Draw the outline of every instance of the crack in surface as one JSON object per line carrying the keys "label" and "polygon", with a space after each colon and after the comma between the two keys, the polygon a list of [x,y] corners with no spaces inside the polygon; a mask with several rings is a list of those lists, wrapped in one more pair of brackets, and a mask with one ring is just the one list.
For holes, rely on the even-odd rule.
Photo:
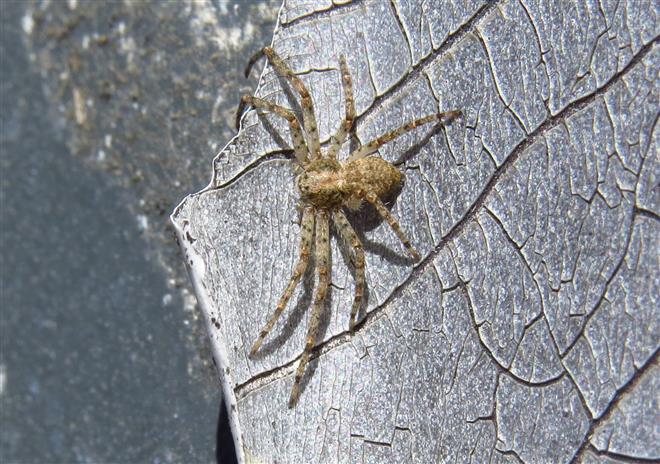
{"label": "crack in surface", "polygon": [[[586,451],[592,448],[599,454],[612,453],[607,451],[598,451],[590,441],[593,437],[594,432],[598,426],[608,421],[618,409],[618,405],[625,399],[628,393],[635,389],[644,377],[644,374],[659,362],[660,348],[658,348],[647,360],[642,366],[637,369],[627,383],[623,385],[618,389],[602,415],[598,418],[591,420],[587,434],[585,436],[583,444],[579,447],[569,464],[577,464],[581,462]],[[658,462],[638,458],[634,458],[631,462]]]}
{"label": "crack in surface", "polygon": [[[476,32],[478,23],[491,11],[497,7],[499,2],[488,2],[478,10],[463,24],[447,37],[441,45],[417,63],[410,66],[408,70],[388,89],[381,94],[374,94],[374,99],[370,106],[355,118],[353,133],[357,134],[359,128],[373,113],[377,113],[390,101],[394,99],[399,93],[404,91],[406,86],[434,64],[436,58],[444,54],[455,44],[471,33]],[[214,160],[213,180],[212,185],[217,188],[227,186],[234,182],[260,164],[260,160],[276,159],[283,154],[293,155],[293,149],[287,148],[271,151],[259,156],[253,161],[244,166],[229,179],[217,185],[215,163],[225,151],[226,146]],[[299,19],[301,21],[314,20],[333,16],[344,10],[351,11],[364,8],[365,1],[359,1],[337,6]],[[375,93],[376,88],[371,67],[371,63],[368,59],[368,76]],[[362,30],[357,35],[362,37],[362,45],[365,49],[364,54],[368,56]],[[282,26],[283,31],[300,21],[296,20]],[[311,69],[296,74],[300,75],[309,74],[315,70]],[[236,140],[241,134],[239,133],[229,142],[228,146]],[[337,69],[329,66],[328,68],[318,68],[325,71]],[[399,19],[394,8],[395,18]],[[404,29],[402,35],[407,39]],[[261,81],[260,87],[264,85]]]}
{"label": "crack in surface", "polygon": [[635,457],[614,452],[608,451],[599,450],[590,443],[588,444],[587,451],[598,456],[612,459],[619,462],[628,463],[640,464],[647,463],[656,463],[659,462],[655,459],[649,458]]}
{"label": "crack in surface", "polygon": [[[587,314],[578,316],[585,316],[582,325],[582,329],[572,342],[569,344],[563,352],[558,351],[562,364],[566,357],[583,336],[584,329],[595,315],[599,313],[599,309],[603,302],[609,302],[606,297],[609,289],[612,282],[618,275],[627,258],[635,226],[636,213],[633,208],[629,229],[626,234],[624,248],[619,262],[614,266],[608,279],[605,281],[602,292],[598,301],[594,304],[593,309]],[[604,268],[606,263],[602,263]]]}
{"label": "crack in surface", "polygon": [[[495,170],[479,195],[465,214],[445,235],[433,249],[412,271],[406,280],[392,291],[390,295],[379,305],[373,308],[356,327],[357,331],[368,325],[382,314],[384,309],[399,299],[405,289],[432,265],[435,258],[465,227],[474,218],[498,183],[499,179],[514,165],[519,156],[540,139],[545,139],[544,135],[557,126],[565,123],[566,119],[582,110],[608,92],[611,87],[622,80],[625,75],[651,52],[659,41],[657,37],[641,48],[625,67],[615,74],[601,87],[592,93],[576,100],[553,116],[549,117],[515,147],[499,168]],[[234,389],[238,399],[242,399],[253,391],[266,384],[286,376],[293,371],[293,366],[298,360],[300,355],[290,361],[263,372],[240,384],[236,385]],[[315,358],[351,340],[354,334],[346,331],[334,336],[316,346],[312,357]],[[530,384],[543,387],[544,383]],[[557,381],[560,376],[550,382]]]}
{"label": "crack in surface", "polygon": [[501,1],[493,1],[485,4],[478,10],[463,24],[452,33],[450,33],[441,45],[417,63],[412,65],[408,71],[399,78],[390,88],[379,95],[375,95],[373,103],[355,120],[356,128],[361,124],[361,121],[368,119],[372,113],[376,113],[381,109],[400,92],[402,92],[409,83],[414,81],[430,67],[432,67],[438,57],[442,56],[458,42],[465,38],[468,34],[473,33],[477,30],[478,23],[490,12],[496,8]]}
{"label": "crack in surface", "polygon": [[325,18],[341,14],[347,14],[356,10],[365,8],[365,4],[369,0],[354,0],[343,4],[334,4],[330,7],[326,9],[313,12],[302,16],[280,25],[280,30],[285,30],[299,25],[303,25],[306,23],[319,21]]}

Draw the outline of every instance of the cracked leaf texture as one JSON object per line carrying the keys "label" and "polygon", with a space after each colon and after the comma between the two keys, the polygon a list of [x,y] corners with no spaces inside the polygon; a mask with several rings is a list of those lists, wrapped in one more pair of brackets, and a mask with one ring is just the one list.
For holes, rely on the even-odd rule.
{"label": "cracked leaf texture", "polygon": [[[215,158],[212,185],[186,199],[173,215],[206,314],[225,384],[241,458],[249,462],[416,462],[616,462],[620,459],[660,459],[660,421],[657,355],[660,338],[660,206],[658,132],[660,56],[657,2],[516,0],[494,1],[332,1],[286,0],[272,44],[312,91],[322,141],[327,141],[344,115],[338,68],[338,55],[345,54],[354,80],[359,140],[367,141],[410,120],[438,111],[462,109],[464,116],[442,131],[424,127],[384,147],[379,154],[388,161],[403,161],[406,183],[391,209],[424,256],[414,267],[404,259],[395,235],[367,209],[350,217],[365,243],[368,291],[365,321],[353,335],[347,331],[354,284],[347,255],[333,238],[332,290],[318,355],[309,368],[299,405],[291,411],[286,406],[295,364],[303,346],[313,281],[301,285],[257,360],[246,357],[250,346],[284,288],[297,259],[299,231],[297,201],[286,127],[279,119],[247,113],[238,136]],[[295,100],[267,66],[256,95],[295,109]]]}

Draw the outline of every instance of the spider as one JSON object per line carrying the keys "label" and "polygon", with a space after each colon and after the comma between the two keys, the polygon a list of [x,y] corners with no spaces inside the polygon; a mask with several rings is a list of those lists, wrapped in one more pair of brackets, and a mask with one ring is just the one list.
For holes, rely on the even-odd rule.
{"label": "spider", "polygon": [[281,315],[307,268],[314,240],[317,283],[304,349],[296,371],[288,405],[292,409],[298,401],[301,381],[315,344],[324,307],[330,278],[330,221],[349,250],[349,256],[355,271],[355,291],[350,317],[350,331],[354,330],[358,313],[362,303],[365,284],[365,258],[362,244],[343,211],[344,207],[357,211],[364,201],[370,203],[393,230],[414,261],[420,261],[420,255],[407,238],[397,221],[380,199],[400,187],[404,175],[392,164],[376,156],[370,156],[383,145],[421,125],[436,121],[443,124],[452,121],[462,113],[458,110],[434,114],[412,121],[363,145],[349,155],[345,162],[337,161],[337,155],[352,129],[356,115],[351,76],[344,55],[339,60],[345,103],[345,117],[324,154],[321,150],[313,103],[309,91],[302,82],[271,47],[265,47],[248,62],[246,76],[256,61],[265,56],[278,76],[288,79],[301,98],[302,127],[293,111],[260,98],[244,94],[238,108],[236,122],[237,130],[244,109],[249,106],[259,111],[265,110],[274,113],[287,120],[291,134],[296,162],[297,182],[302,208],[300,249],[298,262],[288,284],[275,309],[251,348],[250,357],[255,355]]}

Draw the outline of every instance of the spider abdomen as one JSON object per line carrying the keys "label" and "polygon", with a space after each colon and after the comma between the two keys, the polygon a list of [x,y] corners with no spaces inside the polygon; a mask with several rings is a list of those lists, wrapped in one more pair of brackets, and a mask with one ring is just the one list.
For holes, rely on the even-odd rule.
{"label": "spider abdomen", "polygon": [[356,185],[368,191],[372,192],[380,198],[385,197],[392,193],[400,186],[403,179],[403,175],[395,166],[381,158],[375,157],[365,157],[347,163],[344,167],[346,181],[351,185]]}

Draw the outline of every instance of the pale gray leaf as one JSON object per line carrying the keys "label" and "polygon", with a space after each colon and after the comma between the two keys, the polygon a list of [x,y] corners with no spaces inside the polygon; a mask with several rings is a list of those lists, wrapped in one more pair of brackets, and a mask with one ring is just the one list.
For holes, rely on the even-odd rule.
{"label": "pale gray leaf", "polygon": [[[343,97],[338,70],[339,55],[345,54],[353,77],[358,115],[357,135],[363,143],[406,122],[437,111],[461,109],[464,116],[440,131],[425,126],[383,147],[379,155],[390,161],[401,161],[407,182],[391,209],[425,258],[414,266],[402,258],[399,242],[389,228],[364,214],[351,217],[367,248],[368,302],[365,321],[354,334],[347,330],[354,283],[346,255],[335,240],[329,317],[315,359],[308,368],[299,405],[286,409],[294,370],[303,346],[313,282],[302,284],[258,359],[250,361],[246,354],[284,288],[297,258],[299,219],[287,128],[279,119],[247,112],[239,135],[217,156],[212,185],[184,201],[173,216],[206,315],[230,404],[241,459],[258,462],[614,462],[638,458],[659,459],[658,362],[660,308],[660,202],[657,122],[660,90],[660,23],[654,2],[511,0],[494,2],[365,0],[353,2],[286,0],[272,44],[307,85],[315,102],[322,141],[327,141],[343,118]],[[290,88],[266,66],[257,94],[286,106],[298,107]]]}

